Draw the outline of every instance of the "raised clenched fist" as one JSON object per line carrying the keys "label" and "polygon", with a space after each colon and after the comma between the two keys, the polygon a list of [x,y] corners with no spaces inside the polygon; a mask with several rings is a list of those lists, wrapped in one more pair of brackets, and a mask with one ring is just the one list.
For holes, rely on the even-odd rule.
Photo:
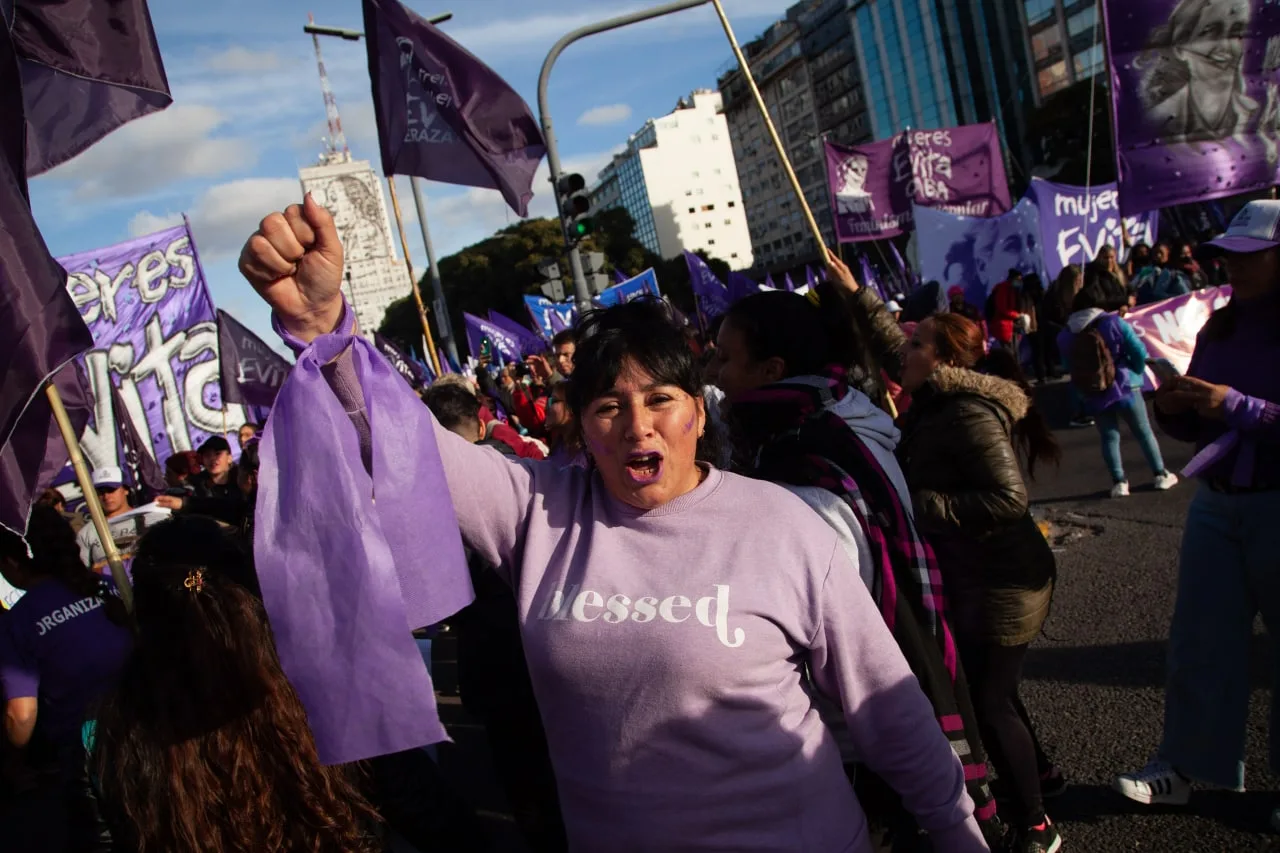
{"label": "raised clenched fist", "polygon": [[272,213],[262,220],[257,231],[249,237],[240,255],[239,268],[246,279],[272,308],[286,330],[306,342],[334,330],[342,313],[343,250],[332,216],[308,192],[302,205],[291,205],[281,213]]}

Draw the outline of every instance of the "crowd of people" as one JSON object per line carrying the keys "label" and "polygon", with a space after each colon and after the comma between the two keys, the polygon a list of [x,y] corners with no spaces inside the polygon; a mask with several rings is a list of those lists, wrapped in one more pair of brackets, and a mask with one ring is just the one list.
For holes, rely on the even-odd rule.
{"label": "crowd of people", "polygon": [[[1130,494],[1118,447],[1123,420],[1142,447],[1158,490],[1175,486],[1147,417],[1141,377],[1157,366],[1156,420],[1172,439],[1196,443],[1195,492],[1182,549],[1163,738],[1150,766],[1117,777],[1116,790],[1138,803],[1186,804],[1193,781],[1241,789],[1251,623],[1258,610],[1273,628],[1280,477],[1280,381],[1266,367],[1280,352],[1280,238],[1251,233],[1247,219],[1213,244],[1207,273],[1184,246],[1134,247],[1125,265],[1108,246],[1084,269],[1070,266],[1047,288],[1014,272],[978,307],[955,288],[941,309],[903,321],[832,255],[815,299],[788,292],[757,293],[736,302],[701,341],[659,300],[644,299],[592,312],[521,364],[443,377],[422,393],[465,548],[475,601],[446,622],[458,639],[458,685],[465,709],[483,725],[519,829],[532,851],[786,850],[1056,853],[1065,844],[1046,804],[1069,785],[1019,695],[1024,662],[1050,611],[1058,575],[1054,555],[1031,513],[1027,483],[1062,459],[1029,379],[1069,378],[1079,424],[1096,424],[1114,498]],[[474,817],[421,749],[326,767],[278,655],[268,623],[252,556],[261,428],[240,429],[238,463],[220,435],[165,461],[165,493],[134,501],[119,468],[92,474],[118,550],[130,561],[135,609],[125,612],[92,524],[76,529],[55,489],[33,511],[27,542],[0,532],[0,574],[25,594],[0,620],[6,785],[52,788],[66,808],[61,847],[46,835],[14,849],[120,851],[376,851],[401,838],[423,851],[485,849]],[[290,335],[304,344],[355,323],[341,296],[342,251],[330,216],[311,198],[265,220],[243,252],[240,268]],[[1137,304],[1221,282],[1227,274],[1235,296],[1207,325],[1186,376],[1154,364],[1122,315]],[[372,430],[400,428],[365,420],[349,348],[331,362],[321,393],[335,395],[353,418],[366,468]],[[276,446],[276,460],[301,459],[308,447]],[[1280,202],[1257,202],[1274,223]]]}

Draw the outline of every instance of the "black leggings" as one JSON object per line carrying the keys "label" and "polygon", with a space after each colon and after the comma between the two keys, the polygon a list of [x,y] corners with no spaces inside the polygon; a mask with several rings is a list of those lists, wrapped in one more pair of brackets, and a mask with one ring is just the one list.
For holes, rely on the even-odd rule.
{"label": "black leggings", "polygon": [[998,777],[1008,788],[1013,798],[1010,819],[1029,826],[1039,824],[1045,817],[1039,777],[1053,766],[1037,739],[1028,714],[1018,694],[1028,645],[1008,646],[985,643],[961,647],[961,655],[984,744]]}

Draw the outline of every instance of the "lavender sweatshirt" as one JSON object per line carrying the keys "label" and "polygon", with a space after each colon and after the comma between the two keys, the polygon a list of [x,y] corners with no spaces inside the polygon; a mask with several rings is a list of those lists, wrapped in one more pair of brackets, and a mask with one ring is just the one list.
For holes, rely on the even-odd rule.
{"label": "lavender sweatshirt", "polygon": [[869,851],[867,824],[842,770],[841,757],[806,688],[806,666],[818,688],[841,702],[859,758],[893,785],[941,851],[986,851],[964,784],[963,771],[853,565],[831,529],[800,500],[776,486],[709,469],[699,488],[655,510],[643,512],[611,498],[596,474],[584,468],[515,460],[467,442],[437,426],[437,440],[463,537],[490,564],[504,566],[517,597],[528,663],[548,738],[573,851]]}

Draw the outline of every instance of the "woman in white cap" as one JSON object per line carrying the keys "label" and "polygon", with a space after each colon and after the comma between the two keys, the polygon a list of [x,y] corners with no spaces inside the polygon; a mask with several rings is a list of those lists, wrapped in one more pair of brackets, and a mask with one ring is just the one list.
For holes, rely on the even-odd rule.
{"label": "woman in white cap", "polygon": [[[1273,643],[1280,628],[1280,574],[1276,570],[1280,544],[1280,373],[1275,368],[1280,356],[1280,201],[1252,201],[1235,217],[1225,234],[1204,247],[1223,254],[1233,290],[1231,301],[1214,313],[1200,334],[1186,376],[1179,376],[1169,364],[1156,365],[1162,381],[1156,396],[1157,421],[1172,438],[1195,443],[1198,453],[1183,473],[1200,481],[1185,522],[1175,608],[1171,626],[1163,736],[1154,760],[1141,770],[1116,777],[1115,788],[1124,796],[1145,804],[1186,804],[1194,780],[1230,790],[1243,791],[1246,725],[1251,689],[1250,664],[1254,619],[1260,612]],[[1273,772],[1280,770],[1280,706],[1272,699],[1270,714],[1271,738],[1269,760]]]}

